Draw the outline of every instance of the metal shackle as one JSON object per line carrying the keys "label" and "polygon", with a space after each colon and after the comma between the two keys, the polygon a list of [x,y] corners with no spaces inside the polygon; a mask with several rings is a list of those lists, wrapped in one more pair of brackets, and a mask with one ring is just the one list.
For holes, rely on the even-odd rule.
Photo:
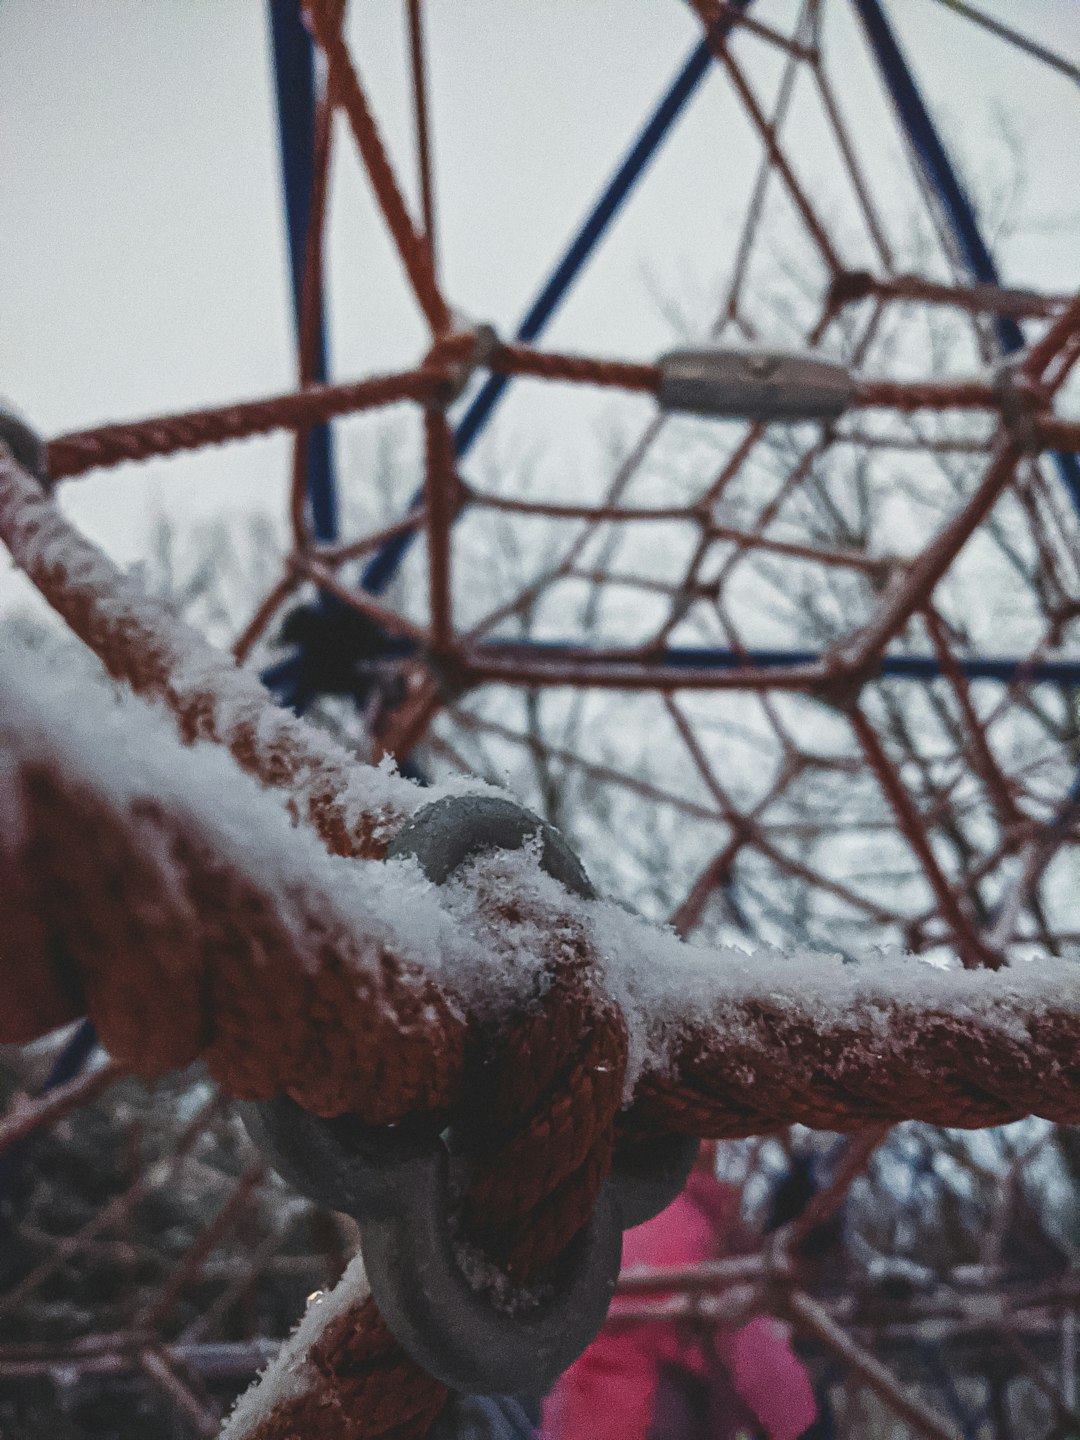
{"label": "metal shackle", "polygon": [[[427,878],[440,885],[469,860],[486,850],[519,848],[528,841],[540,837],[540,867],[576,895],[592,900],[597,895],[576,854],[555,828],[514,801],[491,795],[448,796],[420,810],[401,830],[388,848],[387,859],[404,856],[415,857]],[[617,1145],[608,1188],[613,1192],[624,1230],[656,1217],[682,1192],[693,1166],[699,1146],[698,1140],[681,1136],[667,1136],[631,1145]]]}
{"label": "metal shackle", "polygon": [[408,1125],[380,1128],[364,1127],[348,1116],[328,1120],[313,1114],[286,1095],[268,1101],[238,1102],[235,1107],[249,1135],[277,1173],[294,1189],[320,1205],[351,1215],[360,1222],[396,1204],[404,1167],[443,1144],[433,1127]]}
{"label": "metal shackle", "polygon": [[[589,1345],[605,1320],[620,1270],[623,1230],[653,1217],[682,1191],[698,1144],[676,1136],[617,1147],[612,1175],[600,1191],[591,1218],[537,1296],[521,1294],[512,1314],[469,1283],[454,1245],[448,1140],[423,1121],[375,1130],[347,1116],[326,1120],[284,1096],[237,1106],[248,1133],[286,1182],[315,1201],[354,1216],[361,1228],[361,1248],[372,1295],[392,1333],[417,1363],[455,1391],[484,1395],[542,1394]],[[541,867],[574,894],[593,899],[596,893],[574,852],[554,828],[524,808],[499,796],[463,795],[444,798],[420,810],[391,842],[386,859],[412,857],[433,883],[441,884],[470,859],[488,850],[518,849],[536,839]]]}
{"label": "metal shackle", "polygon": [[454,1246],[450,1210],[449,1158],[442,1145],[403,1168],[395,1207],[363,1222],[361,1243],[367,1277],[378,1308],[394,1336],[415,1361],[453,1390],[485,1395],[543,1394],[590,1344],[604,1323],[619,1275],[623,1234],[614,1198],[606,1185],[601,1191],[587,1226],[575,1239],[535,1301],[520,1293],[512,1312],[470,1284]]}
{"label": "metal shackle", "polygon": [[664,1210],[681,1194],[694,1167],[700,1146],[699,1139],[678,1135],[669,1135],[643,1142],[617,1144],[609,1183],[614,1190],[624,1231],[633,1228],[654,1218]]}
{"label": "metal shackle", "polygon": [[284,1180],[313,1200],[354,1216],[360,1227],[365,1270],[374,1300],[395,1338],[418,1364],[452,1389],[477,1395],[542,1394],[592,1341],[606,1317],[620,1268],[622,1226],[613,1191],[604,1187],[585,1231],[573,1242],[546,1297],[509,1315],[469,1284],[455,1252],[452,1234],[449,1153],[441,1136],[405,1127],[376,1131],[354,1125],[352,1120],[328,1121],[314,1115],[284,1096],[268,1102],[244,1102],[237,1107],[249,1134]]}
{"label": "metal shackle", "polygon": [[427,878],[439,886],[466,862],[487,850],[516,850],[539,836],[541,868],[573,893],[590,900],[597,894],[574,851],[554,827],[513,801],[495,795],[469,794],[445,797],[419,810],[394,838],[387,850],[386,859],[414,857]]}

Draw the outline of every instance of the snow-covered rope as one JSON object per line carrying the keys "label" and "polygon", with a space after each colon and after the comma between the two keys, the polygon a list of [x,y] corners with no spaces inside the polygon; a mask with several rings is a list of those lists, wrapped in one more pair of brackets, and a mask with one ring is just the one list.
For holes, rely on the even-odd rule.
{"label": "snow-covered rope", "polygon": [[[1070,1124],[1080,1120],[1080,970],[1070,961],[1044,961],[991,974],[943,970],[900,956],[847,966],[838,957],[691,947],[613,905],[570,897],[525,850],[476,862],[464,877],[436,890],[411,862],[369,860],[429,793],[361,765],[276,708],[260,687],[173,619],[76,534],[26,471],[0,453],[0,533],[22,567],[116,675],[173,710],[184,744],[164,711],[7,652],[0,661],[0,872],[5,924],[0,941],[0,982],[10,1003],[0,1019],[0,1039],[26,1039],[79,1012],[89,1012],[115,1058],[148,1075],[204,1058],[229,1094],[262,1098],[287,1092],[319,1114],[350,1113],[373,1125],[427,1112],[468,1126],[476,1092],[466,1054],[481,1053],[494,1138],[467,1203],[476,1231],[524,1275],[544,1267],[580,1226],[609,1163],[615,1125],[634,1138],[667,1132],[716,1136],[755,1133],[797,1120],[834,1129],[911,1117],[954,1125],[997,1124],[1031,1112]],[[404,1359],[369,1302],[330,1307],[311,1362],[247,1434],[283,1437],[319,1420],[319,1435],[421,1434],[443,1400],[442,1388]]]}
{"label": "snow-covered rope", "polygon": [[[1001,1123],[1033,1112],[1068,1124],[1080,1120],[1080,964],[1069,959],[1029,961],[994,973],[941,968],[898,953],[848,965],[837,955],[692,945],[610,903],[572,898],[523,851],[475,862],[466,881],[435,888],[410,861],[374,862],[328,854],[318,835],[295,823],[285,798],[244,774],[219,745],[182,745],[161,709],[92,685],[30,652],[1,649],[0,726],[6,961],[0,1040],[31,1038],[17,1005],[42,956],[41,943],[62,938],[77,967],[108,1049],[143,1073],[159,1073],[207,1055],[227,1091],[247,1097],[292,1092],[319,1113],[353,1112],[378,1125],[420,1108],[451,1109],[461,1076],[460,1047],[466,1024],[503,1019],[527,1003],[561,944],[584,944],[595,954],[599,986],[628,1019],[630,1050],[626,1095],[637,1127],[713,1136],[745,1135],[796,1121],[833,1129],[907,1117],[950,1125]],[[415,1031],[419,1042],[408,1072],[423,1077],[433,1046],[459,1051],[439,1074],[398,1097],[384,1070],[394,1059],[388,1037]],[[236,1014],[227,1038],[213,1012],[217,980],[206,969],[237,970],[227,985]],[[257,1032],[277,1000],[288,1009],[282,1047]],[[327,1100],[311,1067],[348,1069],[338,1100]],[[7,939],[36,920],[53,928],[35,950]],[[164,1059],[164,1033],[183,1016],[189,1039]],[[116,1026],[110,1017],[130,1006],[139,1019]],[[337,990],[367,997],[346,1007]],[[346,1043],[356,1055],[331,1058]]]}
{"label": "snow-covered rope", "polygon": [[162,700],[174,714],[184,740],[212,739],[228,748],[237,761],[264,784],[288,792],[299,815],[314,826],[331,849],[340,854],[382,854],[387,840],[424,799],[417,788],[390,771],[359,768],[343,748],[272,703],[261,682],[151,598],[70,524],[36,481],[0,445],[0,537],[43,596],[116,678],[128,684],[137,694]]}

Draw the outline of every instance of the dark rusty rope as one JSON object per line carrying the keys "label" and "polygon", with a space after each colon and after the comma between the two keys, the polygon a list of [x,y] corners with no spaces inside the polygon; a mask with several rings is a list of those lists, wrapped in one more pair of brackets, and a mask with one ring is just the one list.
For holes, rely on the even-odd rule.
{"label": "dark rusty rope", "polygon": [[[307,799],[321,770],[327,795],[341,792],[349,781],[348,760],[300,722],[282,714],[262,689],[126,579],[74,530],[26,472],[0,451],[0,537],[45,596],[114,673],[145,694],[162,698],[175,714],[182,739],[209,738],[225,744],[260,781],[289,792],[295,786],[294,808],[328,841],[340,835],[341,810],[321,821]],[[968,1075],[961,1058],[950,1054],[947,1063],[905,1075],[900,1097],[889,1101],[882,1076],[874,1078],[872,1098],[813,1088],[790,1096],[795,1112],[838,1127],[875,1118],[901,1119],[912,1096],[920,1119],[942,1114],[944,1077],[956,1067],[962,1079],[977,1076],[980,1093],[971,1095],[971,1123],[1028,1112],[1078,1115],[1074,1090],[1080,1086],[1080,1072],[1065,1079],[1061,1098],[1042,1092],[1015,1076],[999,1088],[980,1066]],[[740,1082],[724,1079],[728,1102],[700,1101],[704,1108],[692,1123],[679,1119],[674,1128],[695,1133],[731,1133],[731,1128],[767,1126],[779,1112],[760,1074]],[[366,837],[393,834],[423,796],[403,781],[392,781],[385,809],[354,822],[351,843],[341,853],[378,855],[383,847]],[[717,1026],[710,1020],[679,1051],[678,1069],[710,1095],[728,1069],[733,1049],[728,1043],[715,1052],[709,1041]],[[798,1072],[798,1055],[811,1033],[804,1029],[787,1047],[766,1047],[775,1077]],[[683,1081],[655,1080],[660,1096],[672,1095],[671,1119],[681,1116],[687,1099]],[[169,665],[200,677],[191,687],[170,682],[164,670]],[[650,1113],[667,1119],[667,1101],[652,1097]],[[85,847],[78,847],[78,866],[96,863]],[[230,726],[221,718],[231,709],[239,718]],[[785,1086],[782,1106],[790,1104]]]}

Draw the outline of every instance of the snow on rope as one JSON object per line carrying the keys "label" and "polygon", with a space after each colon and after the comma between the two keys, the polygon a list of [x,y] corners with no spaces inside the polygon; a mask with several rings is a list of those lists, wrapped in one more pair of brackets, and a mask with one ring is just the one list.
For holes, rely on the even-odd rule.
{"label": "snow on rope", "polygon": [[[907,1118],[979,1126],[1034,1113],[1065,1123],[1080,1121],[1080,969],[1070,960],[1040,961],[992,973],[939,968],[895,954],[847,965],[837,956],[690,946],[612,904],[573,898],[543,872],[532,849],[479,859],[448,885],[433,887],[412,861],[378,859],[410,814],[440,791],[419,791],[388,769],[371,770],[277,708],[260,686],[169,615],[78,535],[32,477],[0,449],[0,533],[17,561],[111,672],[145,700],[19,651],[0,651],[0,983],[7,999],[0,1040],[24,1040],[87,1012],[116,1060],[147,1076],[203,1059],[229,1095],[256,1099],[287,1093],[315,1112],[384,1124],[427,1113],[475,1132],[477,1167],[463,1206],[464,1235],[520,1282],[546,1269],[582,1227],[611,1163],[616,1128],[625,1142],[667,1132],[734,1137],[796,1121],[836,1129]],[[357,1264],[332,1300],[313,1306],[276,1366],[229,1422],[230,1440],[425,1434],[447,1392],[401,1353],[369,1297]],[[475,1105],[478,1073],[488,1104]]]}
{"label": "snow on rope", "polygon": [[[389,864],[327,852],[327,829],[295,823],[324,799],[346,834],[382,839],[444,789],[420,790],[388,769],[364,767],[294,717],[285,716],[260,686],[121,576],[9,458],[0,459],[0,532],[19,562],[113,669],[152,696],[156,691],[180,719],[180,738],[161,710],[7,650],[0,658],[6,884],[8,918],[45,923],[63,894],[86,903],[86,942],[73,913],[66,937],[78,965],[80,945],[99,943],[91,921],[111,889],[121,912],[143,903],[133,875],[156,897],[143,907],[146,926],[161,928],[172,968],[157,987],[147,978],[156,950],[138,935],[139,913],[116,921],[131,927],[128,965],[110,948],[86,962],[111,967],[91,995],[107,1011],[111,984],[137,984],[157,1004],[171,983],[206,1004],[208,967],[242,964],[264,980],[247,995],[238,976],[230,983],[230,1005],[265,1007],[270,977],[300,1013],[315,997],[299,993],[331,972],[340,987],[387,984],[378,1002],[350,1022],[364,1027],[357,1049],[369,1053],[379,1026],[410,1024],[449,1045],[467,1016],[511,1012],[527,1000],[561,944],[584,944],[604,998],[620,1008],[630,1031],[627,1099],[636,1096],[637,1124],[712,1136],[750,1133],[794,1120],[839,1127],[886,1119],[919,1118],[944,1124],[995,1124],[1032,1112],[1069,1124],[1080,1118],[1080,965],[1041,959],[994,973],[941,969],[910,957],[882,955],[846,965],[838,955],[710,948],[683,942],[613,904],[576,900],[541,871],[528,850],[473,863],[467,880],[436,890],[409,861]],[[308,1062],[267,1045],[267,1095],[304,1086]],[[392,1087],[354,1083],[343,1106],[370,1118],[393,1105]],[[229,897],[229,950],[217,953],[200,933],[200,919]],[[130,1042],[143,1052],[122,1057],[148,1069],[163,1068],[158,1045],[134,1025]],[[430,1094],[432,1107],[451,1105],[452,1066]],[[318,1012],[317,1028],[347,1028],[341,1016]],[[9,982],[10,994],[32,968],[24,957]],[[191,1034],[211,1033],[215,1017],[191,1025]]]}

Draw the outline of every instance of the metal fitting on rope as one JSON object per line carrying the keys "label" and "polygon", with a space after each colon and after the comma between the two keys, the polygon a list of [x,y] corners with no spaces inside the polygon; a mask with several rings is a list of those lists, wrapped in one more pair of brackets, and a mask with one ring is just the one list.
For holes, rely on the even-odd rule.
{"label": "metal fitting on rope", "polygon": [[845,366],[812,356],[757,349],[740,350],[716,348],[673,352],[659,358],[658,365],[661,375],[658,397],[660,409],[718,418],[797,422],[835,420],[851,405],[856,393],[855,381]]}
{"label": "metal fitting on rope", "polygon": [[460,334],[447,337],[445,341],[436,342],[428,360],[438,360],[440,345],[456,347],[464,340],[472,339],[471,349],[465,358],[451,361],[447,366],[447,381],[440,388],[437,403],[447,407],[461,397],[476,371],[489,365],[500,344],[497,333],[491,324],[481,323],[466,329]]}
{"label": "metal fitting on rope", "polygon": [[827,296],[827,307],[830,312],[836,312],[848,304],[858,302],[873,295],[878,287],[878,282],[871,272],[864,270],[840,271],[834,278]]}
{"label": "metal fitting on rope", "polygon": [[38,434],[6,402],[0,401],[0,444],[7,446],[16,462],[32,475],[46,490],[52,488],[48,473],[47,446]]}
{"label": "metal fitting on rope", "polygon": [[452,1235],[448,1152],[443,1145],[401,1168],[394,1209],[361,1219],[361,1245],[367,1277],[380,1312],[396,1339],[424,1369],[451,1388],[475,1394],[543,1394],[592,1341],[604,1323],[616,1286],[621,1260],[622,1234],[616,1200],[607,1186],[601,1190],[588,1223],[559,1262],[557,1275],[536,1295],[517,1291],[512,1312],[473,1288],[456,1253]]}
{"label": "metal fitting on rope", "polygon": [[[539,839],[541,867],[573,893],[590,900],[597,894],[573,849],[553,826],[513,801],[490,795],[448,796],[420,810],[389,844],[386,859],[407,855],[416,859],[427,878],[440,885],[468,860],[488,849],[517,849],[532,839]],[[699,1143],[696,1139],[680,1136],[666,1136],[643,1142],[617,1145],[609,1185],[614,1192],[623,1229],[631,1228],[655,1217],[681,1193],[691,1172]]]}
{"label": "metal fitting on rope", "polygon": [[575,894],[590,900],[597,895],[575,853],[555,828],[515,802],[497,796],[476,794],[445,797],[419,810],[390,843],[385,858],[413,857],[432,884],[440,885],[469,860],[484,851],[520,849],[529,840],[538,839],[541,868]]}
{"label": "metal fitting on rope", "polygon": [[[606,1316],[620,1270],[622,1230],[651,1218],[679,1194],[692,1166],[698,1143],[679,1136],[618,1145],[612,1175],[600,1192],[587,1225],[571,1245],[539,1297],[519,1290],[511,1313],[469,1282],[454,1245],[451,1185],[452,1134],[436,1134],[431,1121],[376,1132],[347,1116],[324,1121],[286,1097],[238,1106],[247,1131],[284,1179],[315,1201],[351,1214],[360,1226],[365,1268],[376,1304],[393,1334],[417,1363],[452,1389],[477,1394],[542,1394],[594,1339]],[[515,803],[494,795],[444,797],[423,809],[395,836],[386,858],[412,857],[434,884],[443,884],[466,862],[485,851],[518,849],[535,839],[542,868],[574,894],[593,899],[596,894],[575,853],[553,827]]]}
{"label": "metal fitting on rope", "polygon": [[616,1147],[610,1184],[615,1191],[622,1228],[629,1229],[653,1219],[671,1204],[683,1190],[693,1169],[700,1145],[699,1139],[680,1135],[669,1135],[631,1144],[624,1141]]}
{"label": "metal fitting on rope", "polygon": [[365,1126],[348,1116],[326,1119],[316,1116],[286,1095],[267,1101],[237,1102],[235,1107],[249,1135],[280,1176],[297,1191],[317,1203],[352,1216],[359,1221],[395,1206],[404,1170],[416,1159],[426,1159],[442,1142],[431,1124],[401,1125],[386,1129]]}
{"label": "metal fitting on rope", "polygon": [[614,1192],[604,1187],[584,1232],[574,1240],[545,1299],[524,1295],[512,1315],[502,1310],[467,1280],[454,1247],[449,1152],[441,1136],[405,1126],[378,1132],[348,1119],[323,1121],[284,1096],[269,1102],[244,1102],[237,1107],[249,1134],[283,1178],[313,1200],[354,1216],[360,1228],[365,1270],[377,1307],[397,1340],[420,1366],[451,1388],[473,1394],[543,1394],[589,1344],[606,1317],[619,1272],[622,1228]]}

